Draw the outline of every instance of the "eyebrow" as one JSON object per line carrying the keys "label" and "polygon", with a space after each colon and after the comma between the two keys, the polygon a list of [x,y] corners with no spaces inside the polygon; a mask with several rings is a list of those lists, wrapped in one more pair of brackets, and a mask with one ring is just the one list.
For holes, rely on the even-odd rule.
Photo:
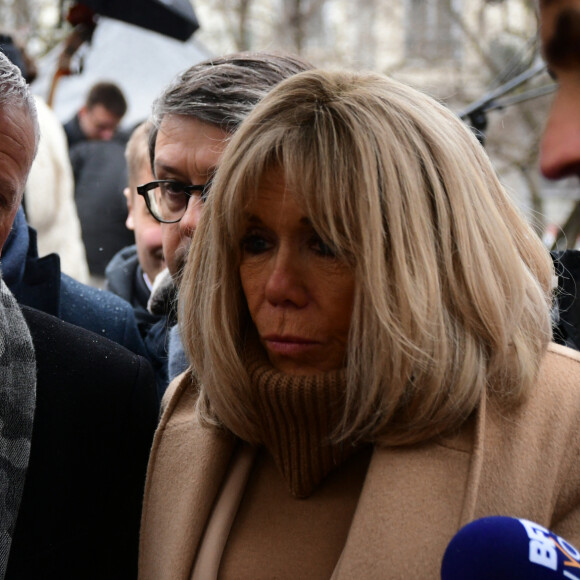
{"label": "eyebrow", "polygon": [[555,66],[564,69],[580,64],[580,10],[570,8],[566,8],[557,17],[556,25],[552,36],[545,46],[545,57],[547,62],[551,67]]}
{"label": "eyebrow", "polygon": [[[177,176],[170,178],[185,183],[190,183],[189,175],[186,176],[182,171],[172,165],[170,161],[165,162],[162,157],[160,162],[155,157],[153,169],[154,175],[157,177],[158,172],[162,171],[170,175]],[[212,180],[217,170],[217,165],[211,165],[205,174],[206,179],[206,183]]]}
{"label": "eyebrow", "polygon": [[7,181],[0,178],[0,192],[2,192],[2,195],[0,195],[0,207],[13,207],[21,203],[21,192],[18,187],[15,187],[15,184],[11,181]]}
{"label": "eyebrow", "polygon": [[[263,224],[263,220],[254,214],[246,214],[246,217],[247,221],[253,224],[259,224],[257,225]],[[308,217],[305,216],[300,219],[301,224],[309,227],[313,227],[312,222]]]}
{"label": "eyebrow", "polygon": [[154,161],[154,166],[153,168],[155,172],[156,175],[159,170],[162,170],[168,173],[173,174],[178,174],[178,172],[173,168],[169,162],[165,163],[162,159],[161,161],[156,155],[156,157]]}

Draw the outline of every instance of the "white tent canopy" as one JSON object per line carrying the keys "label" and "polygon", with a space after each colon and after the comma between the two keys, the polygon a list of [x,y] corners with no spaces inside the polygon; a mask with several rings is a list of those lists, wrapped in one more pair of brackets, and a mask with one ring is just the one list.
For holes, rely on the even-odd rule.
{"label": "white tent canopy", "polygon": [[[77,58],[82,59],[82,73],[60,78],[53,101],[53,108],[57,116],[63,123],[69,120],[83,104],[89,89],[95,82],[112,81],[122,89],[128,102],[128,111],[122,122],[124,127],[131,127],[149,116],[153,100],[176,75],[196,63],[210,57],[210,53],[194,40],[183,42],[116,20],[100,17],[91,43],[81,47]],[[31,87],[34,93],[47,99],[56,65],[62,46],[58,45],[38,62],[39,75]]]}

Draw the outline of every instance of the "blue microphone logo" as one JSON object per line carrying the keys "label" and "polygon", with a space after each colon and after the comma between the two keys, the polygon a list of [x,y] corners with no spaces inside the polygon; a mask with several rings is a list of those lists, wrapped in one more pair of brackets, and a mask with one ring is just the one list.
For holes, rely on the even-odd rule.
{"label": "blue microphone logo", "polygon": [[512,580],[516,579],[535,580],[580,580],[580,551],[568,541],[541,525],[525,519],[503,516],[488,516],[471,522],[459,530],[451,540],[442,559],[441,574],[442,580]]}
{"label": "blue microphone logo", "polygon": [[554,571],[558,570],[558,549],[564,557],[563,566],[571,568],[575,568],[576,575],[567,570],[562,571],[563,575],[571,580],[580,580],[580,552],[572,545],[562,538],[552,533],[547,529],[540,525],[525,519],[518,520],[524,527],[529,539],[529,561],[534,564],[546,567]]}

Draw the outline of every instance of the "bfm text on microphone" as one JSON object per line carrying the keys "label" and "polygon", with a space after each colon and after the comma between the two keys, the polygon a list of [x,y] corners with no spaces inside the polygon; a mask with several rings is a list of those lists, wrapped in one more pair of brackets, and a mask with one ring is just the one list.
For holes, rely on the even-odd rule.
{"label": "bfm text on microphone", "polygon": [[501,516],[496,516],[478,519],[466,525],[452,538],[443,557],[441,575],[442,580],[538,580],[557,579],[580,580],[580,552],[568,542],[542,526],[527,520]]}

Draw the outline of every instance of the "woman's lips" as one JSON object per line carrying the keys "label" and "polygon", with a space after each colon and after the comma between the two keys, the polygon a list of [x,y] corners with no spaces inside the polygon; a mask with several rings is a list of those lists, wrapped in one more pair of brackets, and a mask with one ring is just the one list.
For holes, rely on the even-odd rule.
{"label": "woman's lips", "polygon": [[300,337],[288,336],[270,335],[263,338],[266,348],[271,352],[276,354],[289,356],[301,354],[310,351],[320,343],[315,341]]}

